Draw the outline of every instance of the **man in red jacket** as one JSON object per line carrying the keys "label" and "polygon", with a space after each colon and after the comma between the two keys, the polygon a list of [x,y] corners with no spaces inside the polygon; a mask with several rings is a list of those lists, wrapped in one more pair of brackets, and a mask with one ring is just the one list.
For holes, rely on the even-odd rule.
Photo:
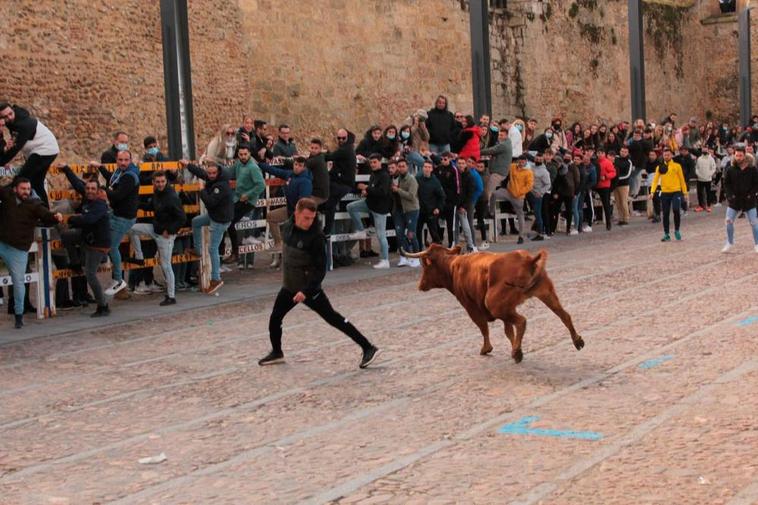
{"label": "man in red jacket", "polygon": [[610,201],[611,181],[616,177],[616,172],[613,161],[616,153],[613,151],[606,153],[604,148],[599,148],[597,151],[598,156],[599,172],[596,188],[601,200],[603,208],[605,221],[607,230],[610,231],[612,226],[611,221],[611,205]]}

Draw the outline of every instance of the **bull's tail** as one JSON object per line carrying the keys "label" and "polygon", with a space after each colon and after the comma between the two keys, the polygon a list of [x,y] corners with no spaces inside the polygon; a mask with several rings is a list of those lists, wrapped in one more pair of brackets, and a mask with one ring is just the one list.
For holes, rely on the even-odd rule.
{"label": "bull's tail", "polygon": [[531,258],[532,271],[532,275],[530,281],[527,286],[527,291],[532,289],[540,280],[544,272],[548,254],[547,250],[541,249],[535,256]]}

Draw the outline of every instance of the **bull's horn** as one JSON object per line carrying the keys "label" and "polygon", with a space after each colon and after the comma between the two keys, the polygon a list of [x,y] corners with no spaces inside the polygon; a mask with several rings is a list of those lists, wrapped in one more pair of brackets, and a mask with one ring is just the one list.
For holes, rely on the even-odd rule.
{"label": "bull's horn", "polygon": [[425,256],[429,253],[427,251],[423,251],[416,253],[410,253],[406,251],[402,248],[400,248],[400,254],[405,257],[410,258],[420,258]]}

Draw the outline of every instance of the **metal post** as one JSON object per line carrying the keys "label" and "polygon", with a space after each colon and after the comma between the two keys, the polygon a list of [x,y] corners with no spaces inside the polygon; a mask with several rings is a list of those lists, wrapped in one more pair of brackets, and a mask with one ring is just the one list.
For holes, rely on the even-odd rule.
{"label": "metal post", "polygon": [[646,119],[645,80],[644,53],[642,7],[642,0],[628,0],[629,51],[630,57],[631,108],[632,120],[639,118]]}
{"label": "metal post", "polygon": [[746,6],[739,14],[739,93],[740,115],[740,124],[744,126],[749,124],[752,113],[751,102],[751,37],[750,8]]}
{"label": "metal post", "polygon": [[163,50],[164,74],[164,82],[169,152],[171,160],[183,158],[193,159],[195,155],[194,124],[192,102],[192,91],[187,4],[187,0],[160,0]]}
{"label": "metal post", "polygon": [[488,0],[470,0],[470,24],[471,40],[473,97],[474,113],[477,119],[482,115],[491,113],[492,106],[491,87],[491,67],[489,33],[489,15]]}

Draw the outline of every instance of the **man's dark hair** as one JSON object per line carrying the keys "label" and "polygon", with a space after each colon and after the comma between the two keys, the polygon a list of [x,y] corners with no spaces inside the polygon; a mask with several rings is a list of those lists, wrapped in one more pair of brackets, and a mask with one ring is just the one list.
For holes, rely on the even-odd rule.
{"label": "man's dark hair", "polygon": [[152,175],[152,179],[154,180],[159,177],[167,177],[167,175],[165,171],[161,170],[155,170]]}
{"label": "man's dark hair", "polygon": [[245,150],[249,152],[251,151],[251,150],[248,144],[244,143],[243,143],[238,146],[238,154],[239,152],[240,151]]}
{"label": "man's dark hair", "polygon": [[615,150],[611,149],[607,151],[607,155],[612,156],[616,156],[617,154],[617,152]]}
{"label": "man's dark hair", "polygon": [[450,151],[446,151],[441,154],[441,157],[450,158],[452,157],[452,155]]}
{"label": "man's dark hair", "polygon": [[433,166],[433,162],[429,159],[424,159],[423,165],[424,163],[424,165],[428,164]]}
{"label": "man's dark hair", "polygon": [[669,147],[664,147],[662,150],[662,152],[668,152],[672,153],[672,149]]}
{"label": "man's dark hair", "polygon": [[121,135],[129,135],[125,132],[123,131],[116,131],[113,136],[113,138],[114,140],[118,138]]}
{"label": "man's dark hair", "polygon": [[303,210],[309,210],[313,212],[317,212],[317,204],[313,199],[306,197],[299,199],[296,205],[296,212],[299,212]]}
{"label": "man's dark hair", "polygon": [[255,120],[254,121],[254,128],[256,129],[261,128],[267,125],[267,122],[262,120],[257,119]]}
{"label": "man's dark hair", "polygon": [[323,146],[323,143],[321,139],[317,138],[312,138],[310,141],[311,144],[316,144],[320,146]]}
{"label": "man's dark hair", "polygon": [[0,100],[0,110],[2,110],[6,108],[11,107],[11,105],[8,101]]}
{"label": "man's dark hair", "polygon": [[97,174],[92,174],[92,176],[88,178],[85,177],[85,185],[88,184],[95,184],[97,188],[98,189],[102,188],[99,180],[97,176]]}
{"label": "man's dark hair", "polygon": [[290,128],[289,125],[285,124],[281,124],[278,126],[278,130],[281,130],[286,128]]}
{"label": "man's dark hair", "polygon": [[408,162],[406,158],[404,157],[400,157],[396,159],[396,163],[401,164],[399,163],[403,163],[407,164]]}
{"label": "man's dark hair", "polygon": [[738,151],[745,153],[746,153],[746,148],[744,144],[737,144],[739,145],[735,145],[734,148],[735,152]]}
{"label": "man's dark hair", "polygon": [[381,161],[382,159],[382,155],[378,153],[374,153],[369,156],[369,160],[377,160]]}
{"label": "man's dark hair", "polygon": [[146,136],[143,141],[143,145],[146,149],[149,145],[156,143],[157,143],[157,139],[153,136]]}
{"label": "man's dark hair", "polygon": [[31,185],[31,181],[28,178],[19,176],[15,176],[12,181],[12,187],[15,188],[19,185],[23,183],[30,183]]}
{"label": "man's dark hair", "polygon": [[294,158],[294,163],[305,164],[307,160],[306,159],[306,158],[302,156],[298,156]]}

